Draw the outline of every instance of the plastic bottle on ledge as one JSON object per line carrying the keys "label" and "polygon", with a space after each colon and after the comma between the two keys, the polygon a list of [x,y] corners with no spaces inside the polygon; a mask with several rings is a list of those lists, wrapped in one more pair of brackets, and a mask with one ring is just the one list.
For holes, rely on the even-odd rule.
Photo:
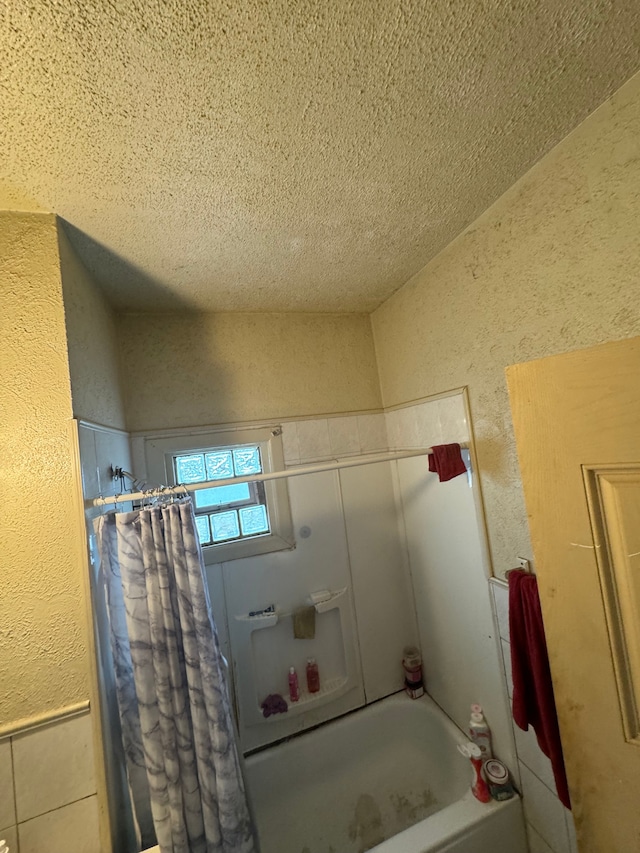
{"label": "plastic bottle on ledge", "polygon": [[297,702],[300,697],[300,687],[298,684],[298,674],[293,666],[289,666],[289,699],[293,702]]}
{"label": "plastic bottle on ledge", "polygon": [[424,693],[424,685],[422,671],[422,658],[420,650],[414,646],[404,647],[402,661],[404,670],[405,684],[405,689],[408,695],[413,699],[421,697]]}
{"label": "plastic bottle on ledge", "polygon": [[470,760],[473,772],[471,790],[476,799],[483,803],[487,803],[491,801],[491,796],[488,784],[482,773],[483,760],[481,756],[480,748],[475,744],[470,743],[466,744],[459,744],[457,748],[460,753]]}
{"label": "plastic bottle on ledge", "polygon": [[320,683],[318,666],[316,660],[310,657],[307,661],[306,670],[307,688],[309,693],[317,693],[320,689]]}
{"label": "plastic bottle on ledge", "polygon": [[492,748],[491,731],[485,718],[483,713],[482,708],[479,704],[471,704],[471,717],[469,725],[469,735],[471,740],[480,748],[483,762],[493,757]]}

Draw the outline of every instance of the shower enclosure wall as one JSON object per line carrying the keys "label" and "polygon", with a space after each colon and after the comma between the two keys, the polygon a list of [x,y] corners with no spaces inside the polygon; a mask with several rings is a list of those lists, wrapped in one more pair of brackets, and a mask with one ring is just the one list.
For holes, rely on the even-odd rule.
{"label": "shower enclosure wall", "polygon": [[[470,702],[481,701],[492,725],[497,753],[514,769],[514,753],[495,643],[486,577],[489,573],[478,490],[470,453],[465,453],[470,474],[440,484],[423,457],[300,476],[287,481],[296,547],[292,549],[207,566],[210,595],[223,651],[228,660],[242,748],[247,753],[403,690],[402,651],[405,645],[421,646],[428,691],[458,726],[465,727]],[[419,448],[442,442],[470,440],[465,394],[461,392],[382,415],[366,416],[367,429],[385,430],[385,446],[370,447],[357,416],[282,423],[286,465],[362,455],[372,450]],[[105,479],[109,464],[118,464],[145,480],[144,435],[133,436],[131,460],[123,435],[108,434],[82,423],[80,431],[85,498],[109,493]],[[110,678],[103,606],[96,599],[95,608],[103,691],[104,734],[107,751],[112,814],[121,813],[126,797],[116,743],[117,723],[109,697]],[[259,705],[271,693],[288,697],[287,673],[293,665],[304,688],[304,666],[310,656],[319,664],[321,691],[306,693],[285,712],[264,718]],[[291,613],[309,602],[311,593],[327,590],[330,597],[317,607],[315,633],[313,639],[294,639]],[[131,828],[117,826],[122,851],[133,850]],[[248,615],[274,605],[274,615]],[[330,440],[339,435],[342,448]],[[96,482],[96,469],[105,475]]]}

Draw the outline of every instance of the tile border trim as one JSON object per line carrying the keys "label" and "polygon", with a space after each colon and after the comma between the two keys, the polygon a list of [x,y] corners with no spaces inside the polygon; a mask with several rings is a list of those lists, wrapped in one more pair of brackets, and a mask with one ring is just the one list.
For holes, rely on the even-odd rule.
{"label": "tile border trim", "polygon": [[19,735],[68,719],[84,715],[90,711],[90,700],[86,700],[61,708],[41,713],[28,718],[24,718],[8,723],[0,725],[0,740]]}

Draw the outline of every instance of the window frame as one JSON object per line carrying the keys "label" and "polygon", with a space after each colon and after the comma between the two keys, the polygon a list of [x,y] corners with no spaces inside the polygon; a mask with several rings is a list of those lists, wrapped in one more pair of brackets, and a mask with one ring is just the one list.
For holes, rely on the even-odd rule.
{"label": "window frame", "polygon": [[[144,436],[144,450],[148,478],[154,482],[177,486],[174,464],[174,457],[194,452],[208,452],[241,446],[254,445],[259,447],[263,471],[267,473],[285,469],[282,441],[282,430],[280,426],[261,426],[173,432],[169,435]],[[294,548],[295,544],[286,478],[263,481],[267,511],[271,532],[221,543],[202,545],[204,562],[208,565]],[[217,506],[215,510],[222,510],[222,506]],[[196,492],[190,491],[192,498]],[[184,484],[188,490],[190,484]]]}

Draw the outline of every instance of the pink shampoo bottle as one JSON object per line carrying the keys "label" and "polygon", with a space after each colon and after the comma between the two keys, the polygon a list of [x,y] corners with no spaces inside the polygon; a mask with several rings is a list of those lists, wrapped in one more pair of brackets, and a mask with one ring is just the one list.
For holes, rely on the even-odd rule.
{"label": "pink shampoo bottle", "polygon": [[295,669],[292,665],[289,670],[288,680],[289,688],[289,696],[291,702],[297,702],[299,699],[299,688],[298,677]]}

